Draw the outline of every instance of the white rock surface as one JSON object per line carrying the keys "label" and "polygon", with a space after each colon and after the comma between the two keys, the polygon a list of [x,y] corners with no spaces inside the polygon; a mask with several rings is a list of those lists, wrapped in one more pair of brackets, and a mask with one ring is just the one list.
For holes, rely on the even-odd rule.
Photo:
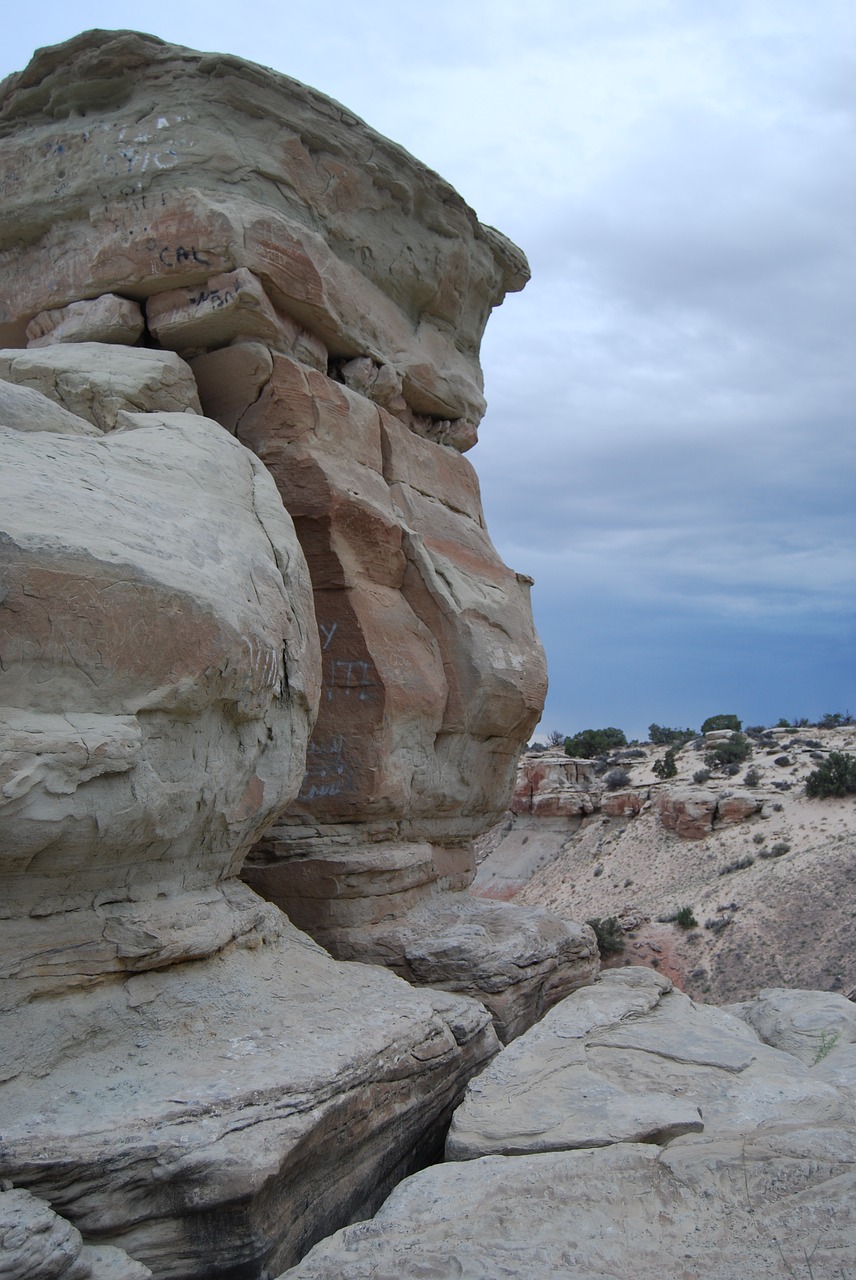
{"label": "white rock surface", "polygon": [[26,329],[27,344],[28,348],[41,347],[67,342],[91,342],[134,345],[142,335],[146,323],[140,307],[135,301],[112,294],[105,294],[96,299],[75,301],[67,306],[43,311],[33,317]]}
{"label": "white rock surface", "polygon": [[0,1191],[0,1280],[144,1280],[152,1274],[149,1268],[130,1259],[127,1254],[113,1246],[87,1246],[74,1226],[54,1212],[49,1205],[22,1188],[10,1188]]}
{"label": "white rock surface", "polygon": [[745,1023],[713,1007],[694,1004],[653,971],[638,967],[606,971],[594,984],[569,996],[505,1051],[471,1084],[451,1126],[446,1153],[452,1159],[472,1159],[485,1154],[514,1154],[642,1141],[663,1143],[684,1132],[746,1133],[760,1126],[801,1118],[807,1124],[829,1124],[850,1119],[851,1105],[835,1088],[815,1077],[794,1057],[761,1043]]}
{"label": "white rock surface", "polygon": [[401,1183],[374,1219],[348,1227],[316,1246],[298,1266],[285,1273],[289,1280],[397,1280],[408,1275],[437,1280],[459,1277],[469,1280],[610,1280],[631,1275],[636,1280],[811,1280],[846,1278],[856,1265],[856,1139],[851,1129],[773,1129],[744,1139],[680,1138],[664,1150],[648,1143],[516,1157],[492,1156],[460,1164],[435,1166]]}
{"label": "white rock surface", "polygon": [[113,430],[119,412],[175,411],[201,414],[196,385],[189,367],[174,353],[148,349],[106,345],[94,342],[78,342],[25,350],[0,350],[0,379],[39,391],[65,409],[104,431]]}
{"label": "white rock surface", "polygon": [[[292,1280],[389,1280],[404,1275],[520,1280],[604,1280],[631,1275],[641,1280],[752,1280],[847,1277],[856,1265],[856,1095],[842,1075],[823,1077],[820,1070],[836,1050],[815,1066],[761,1042],[746,1022],[721,1010],[695,1005],[654,972],[633,968],[610,972],[552,1009],[539,1024],[501,1052],[471,1084],[453,1122],[446,1151],[463,1159],[430,1168],[400,1184],[373,1220],[345,1228],[315,1247],[287,1276]],[[832,1014],[842,1028],[852,1025],[841,1009],[831,1010],[821,993],[764,993],[750,1013],[782,1037]]]}
{"label": "white rock surface", "polygon": [[37,431],[63,434],[96,436],[101,434],[100,430],[90,422],[69,412],[40,392],[30,387],[0,379],[0,426],[20,431],[32,432]]}

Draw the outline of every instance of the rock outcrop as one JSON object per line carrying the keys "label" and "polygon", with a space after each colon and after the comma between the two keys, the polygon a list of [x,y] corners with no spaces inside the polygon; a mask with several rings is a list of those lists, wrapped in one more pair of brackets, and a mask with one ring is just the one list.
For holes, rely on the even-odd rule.
{"label": "rock outcrop", "polygon": [[[38,1239],[58,1238],[57,1276],[248,1280],[291,1266],[319,1236],[374,1209],[397,1181],[436,1154],[467,1079],[510,1038],[597,970],[593,933],[538,909],[502,908],[470,898],[472,840],[506,808],[520,750],[541,711],[546,675],[529,608],[529,580],[502,565],[485,531],[477,480],[466,458],[484,408],[477,346],[491,309],[528,278],[524,257],[434,174],[314,90],[234,58],[194,53],[133,32],[92,32],[39,54],[0,88],[3,205],[0,211],[0,541],[0,750],[1,1177],[12,1182],[14,1247],[35,1260]],[[53,1207],[23,1215],[17,1209],[28,1193]],[[341,956],[376,964],[339,964],[296,924]]]}
{"label": "rock outcrop", "polygon": [[[30,1264],[49,1243],[66,1280],[100,1277],[247,1277],[286,1266],[333,1226],[372,1209],[395,1181],[434,1150],[467,1077],[498,1047],[487,1011],[462,997],[414,990],[384,970],[339,964],[236,878],[249,847],[298,792],[320,692],[320,656],[307,566],[274,484],[260,460],[216,423],[199,415],[190,370],[173,354],[87,344],[24,352],[27,372],[59,401],[54,355],[60,351],[63,386],[78,388],[91,426],[29,385],[16,409],[45,415],[49,431],[0,427],[3,555],[0,621],[0,831],[3,917],[0,1085],[3,1131],[0,1176],[46,1200],[70,1222],[29,1215],[9,1228]],[[349,1152],[331,1175],[322,1158],[345,1128]],[[11,352],[0,367],[20,373],[19,353]],[[137,1262],[117,1271],[120,1247]]]}
{"label": "rock outcrop", "polygon": [[447,1150],[454,1161],[425,1171],[401,1184],[372,1221],[346,1228],[318,1246],[288,1276],[290,1280],[329,1280],[341,1276],[381,1280],[408,1273],[414,1257],[426,1274],[478,1277],[614,1276],[628,1274],[654,1280],[665,1274],[716,1279],[846,1275],[856,1264],[856,1133],[850,1035],[823,1055],[822,1019],[852,1031],[847,1001],[819,993],[764,992],[752,1006],[753,1022],[774,1024],[779,1042],[810,1020],[815,1026],[812,1063],[764,1043],[746,1022],[726,1012],[693,1004],[652,972],[628,970],[607,975],[554,1008],[542,1023],[511,1045],[473,1082],[453,1123]]}
{"label": "rock outcrop", "polygon": [[[521,906],[500,916],[471,902],[472,839],[493,824],[507,805],[519,752],[541,712],[546,675],[529,608],[529,580],[503,566],[487,536],[475,473],[460,453],[474,443],[484,404],[477,348],[491,308],[528,279],[524,255],[476,216],[440,178],[324,96],[280,75],[226,56],[201,54],[130,32],[92,32],[37,54],[28,68],[4,83],[0,122],[6,174],[0,232],[0,269],[8,285],[0,302],[0,335],[28,349],[7,356],[0,377],[50,396],[70,412],[106,430],[148,407],[149,383],[128,374],[126,357],[153,357],[158,376],[188,408],[188,360],[204,411],[258,455],[274,477],[310,567],[322,660],[322,698],[299,797],[247,862],[246,879],[339,957],[381,960],[410,978],[477,994],[491,1005],[503,1037],[529,1022],[559,993],[589,979],[597,962],[590,935]],[[74,348],[91,340],[115,343],[97,396],[75,372]],[[425,949],[434,932],[449,938],[428,962]],[[148,348],[130,348],[141,316]]]}

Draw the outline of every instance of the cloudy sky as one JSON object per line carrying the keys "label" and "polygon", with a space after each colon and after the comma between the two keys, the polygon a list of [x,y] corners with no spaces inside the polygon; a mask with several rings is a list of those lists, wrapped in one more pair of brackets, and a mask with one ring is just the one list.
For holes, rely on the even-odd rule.
{"label": "cloudy sky", "polygon": [[306,4],[305,0],[42,2],[15,6],[4,22],[0,76],[25,65],[35,46],[58,42],[87,27],[141,27],[176,43],[237,53],[306,81],[341,101],[449,179],[480,215],[526,249],[533,282],[493,314],[483,351],[489,411],[475,452],[492,537],[509,564],[536,577],[532,600],[551,669],[551,688],[540,732],[614,725],[643,737],[650,722],[697,727],[708,714],[732,710],[750,724],[856,708],[856,146],[856,4],[849,0],[450,0]]}

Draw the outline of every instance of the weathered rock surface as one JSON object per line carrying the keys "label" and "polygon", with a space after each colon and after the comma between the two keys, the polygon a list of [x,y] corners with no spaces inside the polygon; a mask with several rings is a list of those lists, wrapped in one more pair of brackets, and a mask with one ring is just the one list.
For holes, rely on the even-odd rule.
{"label": "weathered rock surface", "polygon": [[643,1141],[663,1143],[683,1133],[704,1131],[707,1137],[798,1120],[807,1125],[850,1123],[852,1102],[827,1083],[814,1077],[799,1060],[761,1042],[744,1022],[712,1006],[696,1005],[655,972],[640,967],[605,972],[595,984],[567,998],[504,1052],[470,1086],[452,1124],[446,1148],[450,1159],[473,1159],[485,1154],[515,1154]]}
{"label": "weathered rock surface", "polygon": [[237,875],[248,846],[298,789],[318,694],[318,660],[306,566],[271,479],[255,458],[214,423],[184,413],[137,418],[137,428],[95,438],[2,430],[3,599],[0,608],[0,718],[4,727],[0,781],[0,834],[4,851],[4,973],[29,987],[90,981],[103,970],[133,970],[212,951],[253,925],[220,884]]}
{"label": "weathered rock surface", "polygon": [[[636,969],[602,976],[595,985],[568,998],[500,1055],[470,1085],[450,1131],[447,1152],[463,1160],[424,1171],[400,1185],[373,1220],[346,1228],[320,1244],[288,1276],[298,1280],[331,1280],[340,1275],[386,1280],[412,1272],[414,1259],[426,1275],[475,1277],[611,1277],[629,1274],[651,1280],[667,1275],[716,1279],[846,1275],[856,1262],[856,1127],[853,1088],[826,1079],[794,1056],[763,1044],[745,1022],[722,1011],[693,1004],[656,974]],[[757,1020],[776,1023],[779,1038],[803,1024],[817,993],[793,993],[793,1002],[765,992],[753,1008]],[[839,997],[832,1021],[851,1027]]]}
{"label": "weathered rock surface", "polygon": [[85,1246],[78,1230],[54,1212],[47,1204],[22,1188],[0,1190],[0,1277],[4,1280],[144,1280],[152,1275],[150,1269],[131,1259],[123,1251],[112,1246]]}
{"label": "weathered rock surface", "polygon": [[783,1280],[797,1276],[832,1279],[849,1273],[856,1264],[856,1141],[850,1129],[772,1129],[746,1138],[681,1138],[663,1150],[649,1143],[514,1157],[496,1156],[428,1169],[401,1184],[373,1220],[350,1226],[315,1247],[301,1263],[286,1274],[290,1280],[396,1280],[407,1275],[518,1280],[608,1280],[629,1274],[641,1280],[661,1280],[666,1275],[688,1280]]}
{"label": "weathered rock surface", "polygon": [[76,996],[73,1007],[54,998],[4,1018],[4,1034],[18,1046],[9,1070],[19,1071],[0,1091],[5,1124],[1,1172],[52,1202],[90,1240],[120,1245],[163,1278],[258,1277],[294,1263],[311,1243],[353,1217],[370,1213],[396,1181],[438,1150],[449,1114],[470,1074],[495,1050],[496,1041],[485,1009],[463,997],[416,991],[384,969],[336,963],[270,906],[261,903],[264,920],[254,939],[225,949],[210,961],[133,974],[122,984],[102,984]]}
{"label": "weathered rock surface", "polygon": [[83,418],[69,412],[40,392],[30,387],[0,380],[0,426],[21,431],[55,432],[63,434],[97,436],[101,434],[99,428]]}
{"label": "weathered rock surface", "polygon": [[27,344],[29,348],[46,346],[66,342],[92,342],[133,345],[141,338],[145,327],[145,321],[139,305],[131,300],[112,294],[103,294],[99,298],[75,302],[66,306],[41,312],[31,320],[26,329]]}

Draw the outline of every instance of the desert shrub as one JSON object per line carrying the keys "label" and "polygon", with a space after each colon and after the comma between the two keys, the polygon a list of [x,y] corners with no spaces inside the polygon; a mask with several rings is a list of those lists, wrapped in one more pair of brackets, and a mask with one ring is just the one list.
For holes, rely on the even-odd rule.
{"label": "desert shrub", "polygon": [[744,777],[744,784],[751,788],[757,787],[761,780],[760,772],[754,766],[748,769]]}
{"label": "desert shrub", "polygon": [[735,761],[724,766],[724,772],[726,776],[734,777],[740,772],[740,764]]}
{"label": "desert shrub", "polygon": [[547,739],[547,745],[551,747],[559,747],[563,745],[567,736],[557,729],[549,732]]}
{"label": "desert shrub", "polygon": [[817,727],[826,729],[852,725],[853,721],[852,715],[848,712],[825,713],[817,722]]}
{"label": "desert shrub", "polygon": [[761,849],[759,855],[763,858],[775,858],[783,856],[789,852],[791,848],[790,842],[785,841],[778,841],[769,848]]}
{"label": "desert shrub", "polygon": [[753,738],[758,738],[762,736],[767,732],[765,726],[761,725],[755,725],[751,726],[747,726],[744,732],[749,736]]}
{"label": "desert shrub", "polygon": [[693,777],[694,783],[701,785],[707,782],[711,776],[711,770],[704,768],[694,772]]}
{"label": "desert shrub", "polygon": [[618,954],[624,951],[625,947],[624,935],[619,922],[615,916],[591,918],[586,922],[594,931],[601,955]]}
{"label": "desert shrub", "polygon": [[721,934],[732,922],[731,918],[726,916],[719,916],[707,920],[704,925],[705,929],[712,931],[716,935]]}
{"label": "desert shrub", "polygon": [[737,732],[741,731],[742,723],[736,715],[730,714],[722,714],[709,717],[704,721],[701,727],[702,734],[715,731],[728,730],[732,730]]}
{"label": "desert shrub", "polygon": [[606,774],[604,778],[604,782],[607,789],[611,791],[616,790],[629,784],[630,780],[630,772],[625,768],[611,768]]}
{"label": "desert shrub", "polygon": [[614,760],[621,761],[637,759],[642,759],[646,757],[646,753],[643,749],[633,748],[628,750],[615,753]]}
{"label": "desert shrub", "polygon": [[764,844],[766,837],[765,832],[756,832],[752,838],[754,844],[759,845]]}
{"label": "desert shrub", "polygon": [[790,790],[792,785],[790,781],[785,780],[773,781],[773,787],[781,791],[785,791]]}
{"label": "desert shrub", "polygon": [[564,744],[566,754],[573,757],[588,759],[592,759],[618,748],[627,746],[627,740],[623,731],[613,727],[609,727],[601,729],[587,729],[571,737],[566,738]]}
{"label": "desert shrub", "polygon": [[751,856],[747,855],[730,863],[719,869],[718,875],[722,876],[736,872],[740,870],[745,869],[753,865],[755,859]]}
{"label": "desert shrub", "polygon": [[676,761],[674,748],[670,748],[665,753],[664,757],[654,762],[653,767],[653,771],[656,776],[663,780],[669,779],[677,776],[678,771]]}
{"label": "desert shrub", "polygon": [[675,923],[680,927],[684,929],[689,929],[697,926],[698,922],[694,915],[692,908],[687,905],[678,911],[675,916]]}
{"label": "desert shrub", "polygon": [[806,795],[813,798],[839,797],[856,793],[856,757],[848,753],[831,751],[828,757],[806,778]]}
{"label": "desert shrub", "polygon": [[649,739],[652,744],[665,746],[676,745],[682,745],[695,736],[694,731],[688,728],[684,729],[662,726],[652,723],[649,727]]}
{"label": "desert shrub", "polygon": [[774,763],[780,767],[786,767],[792,764],[791,758],[786,755],[782,755],[775,758]]}
{"label": "desert shrub", "polygon": [[752,753],[752,747],[748,738],[741,733],[737,732],[729,739],[715,744],[706,754],[705,758],[708,765],[712,767],[739,764],[748,759]]}

